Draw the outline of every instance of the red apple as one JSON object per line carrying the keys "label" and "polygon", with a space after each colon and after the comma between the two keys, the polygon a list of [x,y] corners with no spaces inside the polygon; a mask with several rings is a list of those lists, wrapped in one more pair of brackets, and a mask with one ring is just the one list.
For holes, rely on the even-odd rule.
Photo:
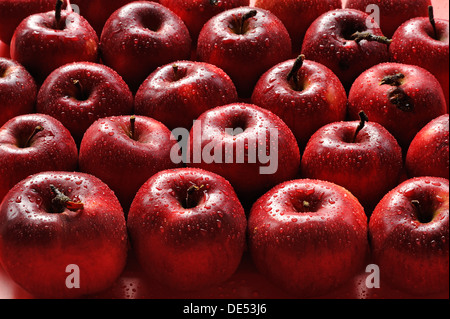
{"label": "red apple", "polygon": [[[347,0],[345,7],[347,8],[354,9],[366,12],[375,16],[379,19],[378,23],[382,31],[385,36],[391,38],[399,26],[406,21],[416,17],[426,17],[428,13],[428,6],[431,5],[431,0],[413,0],[415,1],[406,0]],[[378,7],[375,10],[374,5]],[[376,12],[372,11],[377,10]]]}
{"label": "red apple", "polygon": [[300,153],[298,145],[292,132],[280,118],[271,112],[255,105],[242,103],[235,103],[218,107],[207,111],[200,116],[194,124],[191,130],[189,139],[187,165],[211,171],[222,176],[231,183],[244,206],[249,206],[260,196],[272,187],[279,183],[296,177],[299,171],[300,163]]}
{"label": "red apple", "polygon": [[262,74],[275,65],[290,58],[292,53],[292,46],[289,34],[280,20],[274,14],[260,8],[244,7],[239,7],[222,12],[211,19],[206,23],[199,36],[197,50],[198,60],[213,64],[223,69],[231,78],[236,86],[239,95],[244,98],[250,96],[257,81]]}
{"label": "red apple", "polygon": [[370,238],[374,259],[380,270],[380,275],[388,285],[413,295],[424,296],[449,290],[449,184],[448,179],[436,177],[419,177],[405,181],[387,194],[379,203],[370,219],[369,226]]}
{"label": "red apple", "polygon": [[171,10],[181,18],[189,29],[192,40],[196,42],[199,34],[204,25],[209,19],[222,12],[234,8],[242,6],[250,6],[250,0],[159,0],[160,3]]}
{"label": "red apple", "polygon": [[392,42],[390,46],[390,54],[394,62],[417,65],[426,69],[432,73],[437,78],[443,89],[446,100],[448,113],[449,101],[449,21],[444,19],[434,19],[434,15],[432,11],[432,7],[430,7],[430,14],[429,18],[415,18],[407,21],[399,27],[392,38]]}
{"label": "red apple", "polygon": [[321,128],[311,137],[304,151],[301,165],[302,177],[329,181],[344,187],[357,197],[360,202],[366,209],[368,214],[385,194],[398,184],[403,165],[402,150],[393,136],[380,124],[373,122],[366,123],[365,113],[361,113],[361,122],[355,121],[346,121],[328,124]]}
{"label": "red apple", "polygon": [[445,114],[440,116],[433,120],[420,130],[411,143],[406,156],[406,166],[409,176],[409,177],[430,176],[440,177],[449,179],[449,114]]}
{"label": "red apple", "polygon": [[293,132],[302,151],[310,137],[321,127],[329,123],[345,120],[347,111],[347,95],[343,86],[337,77],[330,69],[316,62],[304,59],[302,54],[297,60],[289,60],[281,63],[269,70],[261,77],[256,86],[251,99],[252,103],[271,111],[281,118]]}
{"label": "red apple", "polygon": [[147,275],[172,289],[187,291],[197,290],[221,283],[234,274],[240,262],[245,246],[247,220],[243,209],[231,185],[222,177],[213,173],[197,169],[183,168],[159,172],[152,177],[141,187],[134,200],[129,213],[127,223],[132,247],[142,268]]}
{"label": "red apple", "polygon": [[310,26],[306,32],[302,46],[302,53],[309,59],[320,63],[331,69],[338,77],[346,89],[348,90],[356,78],[365,70],[379,63],[389,61],[389,56],[388,45],[389,39],[385,38],[381,30],[372,18],[366,13],[358,10],[348,9],[337,9],[326,12],[316,19]]}
{"label": "red apple", "polygon": [[446,105],[444,95],[439,83],[431,73],[418,66],[395,63],[382,63],[363,72],[355,81],[349,93],[349,104],[348,108],[349,118],[355,120],[360,111],[364,111],[371,121],[379,123],[391,132],[405,151],[414,137],[429,121],[441,115],[446,113]]}
{"label": "red apple", "polygon": [[188,59],[191,55],[191,40],[188,29],[181,19],[169,9],[157,3],[148,1],[135,1],[124,6],[114,12],[106,22],[101,35],[101,46],[103,62],[117,71],[129,85],[134,93],[146,78],[158,67],[174,61]]}
{"label": "red apple", "polygon": [[80,171],[96,176],[106,183],[115,193],[122,205],[126,214],[139,188],[153,175],[162,170],[180,167],[171,160],[171,153],[178,145],[168,128],[161,123],[151,118],[140,116],[117,116],[99,119],[87,130],[80,145],[79,158]]}
{"label": "red apple", "polygon": [[57,120],[47,115],[41,114],[28,114],[18,116],[11,119],[0,128],[0,202],[7,192],[17,183],[29,175],[50,170],[60,170],[73,171],[77,169],[78,151],[75,142],[67,129]]}
{"label": "red apple", "polygon": [[29,16],[21,22],[15,31],[11,41],[10,50],[11,58],[22,64],[35,78],[40,84],[55,69],[65,64],[78,61],[98,62],[99,48],[98,38],[96,33],[85,19],[74,11],[61,10],[62,1],[57,1],[61,5],[55,10],[36,14]]}
{"label": "red apple", "polygon": [[14,60],[0,57],[0,126],[1,126],[13,117],[34,112],[38,88],[33,78],[25,68]]}
{"label": "red apple", "polygon": [[20,182],[8,193],[0,207],[0,258],[3,268],[16,283],[37,298],[69,298],[80,297],[102,291],[111,286],[120,275],[125,266],[128,248],[126,223],[122,209],[113,192],[100,180],[88,174],[50,171],[33,175]]}
{"label": "red apple", "polygon": [[300,51],[304,36],[309,26],[322,14],[331,10],[342,8],[342,0],[305,0],[301,1],[295,0],[254,0],[254,6],[270,11],[282,21],[289,33],[293,44],[294,51]]}
{"label": "red apple", "polygon": [[56,118],[63,123],[65,127],[69,130],[78,144],[80,143],[85,132],[97,119],[110,116],[125,115],[131,115],[133,112],[133,95],[129,88],[122,78],[112,69],[104,65],[90,62],[73,62],[58,68],[49,75],[40,88],[37,98],[36,110],[41,113],[48,114]]}
{"label": "red apple", "polygon": [[366,259],[368,250],[367,231],[367,218],[360,203],[348,190],[329,182],[305,179],[287,181],[276,186],[260,198],[252,207],[248,222],[249,249],[254,263],[258,270],[277,285],[296,296],[302,298],[319,296],[334,290],[351,280],[362,268]]}
{"label": "red apple", "polygon": [[194,121],[204,112],[214,107],[228,104],[239,101],[236,89],[232,81],[224,71],[213,65],[206,63],[191,61],[176,61],[176,62],[160,67],[147,78],[140,87],[135,96],[135,113],[141,115],[151,117],[165,124],[169,129],[182,128],[190,129]]}

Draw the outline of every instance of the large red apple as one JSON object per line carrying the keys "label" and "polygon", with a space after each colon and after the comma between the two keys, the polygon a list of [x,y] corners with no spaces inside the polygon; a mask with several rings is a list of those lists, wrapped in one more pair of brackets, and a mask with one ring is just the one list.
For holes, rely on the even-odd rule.
{"label": "large red apple", "polygon": [[190,129],[194,121],[204,112],[214,107],[229,104],[238,101],[238,95],[234,84],[228,75],[221,69],[213,65],[206,63],[191,61],[177,61],[161,67],[160,67],[147,78],[140,87],[135,96],[135,114],[151,117],[163,123],[170,129],[183,128]]}
{"label": "large red apple", "polygon": [[368,253],[367,228],[367,218],[363,208],[356,198],[347,190],[335,184],[323,181],[304,179],[285,182],[276,186],[260,198],[253,206],[250,213],[248,224],[249,249],[254,263],[259,271],[276,284],[297,297],[316,297],[331,291],[346,283],[362,269]]}
{"label": "large red apple", "polygon": [[199,60],[205,62],[213,64],[223,69],[231,78],[235,84],[240,97],[250,97],[254,87],[260,76],[273,66],[290,58],[292,53],[292,46],[289,34],[282,22],[273,14],[266,10],[260,8],[246,7],[240,7],[225,11],[215,16],[206,23],[201,32],[198,39],[197,54]]}
{"label": "large red apple", "polygon": [[152,177],[142,186],[133,202],[128,217],[127,223],[132,247],[143,270],[150,277],[173,289],[188,291],[197,290],[221,283],[235,273],[245,248],[247,220],[243,209],[231,185],[222,177],[213,173],[197,169],[183,168],[159,172]]}
{"label": "large red apple", "polygon": [[88,174],[50,171],[33,175],[18,183],[6,196],[0,207],[0,258],[3,269],[7,272],[12,280],[37,298],[68,298],[81,297],[102,291],[111,286],[120,275],[126,263],[128,245],[126,223],[122,209],[113,192],[100,180]]}
{"label": "large red apple", "polygon": [[6,122],[12,118],[19,115],[26,114],[34,112],[38,88],[33,78],[25,68],[14,60],[0,57],[0,127]]}
{"label": "large red apple", "polygon": [[13,118],[3,125],[0,129],[0,202],[7,192],[17,183],[29,175],[50,170],[60,170],[73,171],[77,169],[78,155],[78,151],[75,143],[69,131],[57,120],[47,115],[41,114],[28,114],[18,116]]}
{"label": "large red apple", "polygon": [[449,180],[437,177],[419,177],[407,180],[388,193],[379,203],[370,219],[369,225],[370,239],[375,263],[380,267],[380,276],[385,279],[386,284],[406,292],[412,296],[423,296],[448,291],[449,287]]}
{"label": "large red apple", "polygon": [[171,159],[171,153],[178,145],[168,128],[161,123],[151,118],[142,116],[115,116],[97,120],[86,132],[80,145],[79,158],[80,170],[96,176],[106,183],[115,193],[126,213],[140,187],[153,175],[162,170],[178,167]]}

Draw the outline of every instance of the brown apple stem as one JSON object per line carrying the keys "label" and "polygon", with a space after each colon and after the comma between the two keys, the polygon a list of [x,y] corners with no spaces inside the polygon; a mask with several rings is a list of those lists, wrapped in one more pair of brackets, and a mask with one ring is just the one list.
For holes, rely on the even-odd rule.
{"label": "brown apple stem", "polygon": [[289,81],[292,79],[294,83],[294,87],[296,91],[297,90],[299,89],[298,84],[299,80],[298,73],[301,68],[303,65],[305,59],[305,55],[302,54],[298,56],[294,63],[292,68],[289,73],[287,77],[288,82]]}
{"label": "brown apple stem", "polygon": [[359,112],[360,122],[355,132],[353,139],[353,143],[355,143],[358,135],[361,130],[365,127],[366,122],[370,121],[369,120],[368,117],[363,110]]}
{"label": "brown apple stem", "polygon": [[211,0],[209,1],[212,6],[217,6],[219,2],[219,0]]}
{"label": "brown apple stem", "polygon": [[63,212],[65,208],[70,210],[73,211],[77,211],[84,208],[84,207],[83,203],[79,202],[74,202],[57,188],[53,185],[50,185],[50,187],[55,196],[52,200],[52,203],[58,208],[58,212]]}
{"label": "brown apple stem", "polygon": [[55,15],[56,25],[55,29],[60,29],[60,25],[61,15],[62,7],[64,3],[64,1],[62,0],[57,0],[55,8]]}
{"label": "brown apple stem", "polygon": [[352,34],[352,39],[356,42],[358,43],[363,40],[379,42],[380,43],[389,45],[392,41],[392,39],[388,39],[387,37],[383,36],[378,36],[371,33],[367,31],[363,32],[359,32],[359,31]]}
{"label": "brown apple stem", "polygon": [[135,128],[136,116],[134,115],[133,114],[130,118],[130,135],[131,139],[135,140]]}
{"label": "brown apple stem", "polygon": [[173,64],[172,67],[174,75],[174,80],[177,81],[179,80],[179,66],[177,64]]}
{"label": "brown apple stem", "polygon": [[257,10],[250,10],[249,12],[242,16],[240,27],[239,34],[244,34],[245,32],[245,24],[247,21],[248,20],[256,16],[257,14]]}
{"label": "brown apple stem", "polygon": [[384,85],[385,84],[393,86],[400,86],[401,84],[400,80],[404,79],[405,75],[401,73],[397,73],[395,74],[386,76],[381,80],[380,85]]}
{"label": "brown apple stem", "polygon": [[186,199],[184,207],[187,208],[192,208],[196,206],[198,202],[198,199],[195,198],[197,197],[192,195],[194,195],[199,191],[203,189],[205,185],[197,186],[196,184],[192,184],[187,190]]}
{"label": "brown apple stem", "polygon": [[434,34],[434,39],[436,39],[437,41],[438,37],[437,30],[435,21],[434,14],[433,6],[431,4],[429,7],[428,5],[428,10],[429,20],[433,28]]}
{"label": "brown apple stem", "polygon": [[37,133],[44,130],[45,129],[41,126],[36,126],[33,131],[31,135],[28,138],[25,144],[25,147],[29,147],[31,145],[31,141]]}

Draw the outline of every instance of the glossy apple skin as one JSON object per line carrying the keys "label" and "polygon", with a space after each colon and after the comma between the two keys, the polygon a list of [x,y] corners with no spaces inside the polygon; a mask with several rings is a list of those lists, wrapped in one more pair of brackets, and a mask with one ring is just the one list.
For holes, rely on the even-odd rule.
{"label": "glossy apple skin", "polygon": [[325,66],[313,61],[305,60],[301,68],[297,74],[301,90],[296,89],[293,79],[287,80],[288,76],[296,60],[288,60],[277,65],[265,73],[260,79],[254,89],[251,100],[253,104],[269,110],[279,116],[288,126],[294,134],[302,151],[311,137],[319,128],[329,123],[346,120],[347,112],[347,94],[342,84],[335,74]]}
{"label": "glossy apple skin", "polygon": [[[233,81],[240,97],[246,98],[250,97],[254,87],[260,76],[273,66],[290,58],[292,53],[292,46],[290,37],[288,32],[280,20],[274,15],[268,11],[260,8],[246,7],[239,7],[222,12],[211,19],[206,23],[199,36],[197,50],[198,60],[216,65],[225,71]],[[257,10],[256,16],[247,20],[248,24],[247,31],[243,34],[236,33],[229,27],[251,10]]]}
{"label": "glossy apple skin", "polygon": [[99,58],[99,43],[98,36],[86,20],[81,16],[75,12],[62,10],[60,23],[61,27],[56,28],[55,11],[51,11],[32,15],[23,20],[16,29],[11,41],[10,48],[10,52],[11,58],[22,64],[33,76],[40,85],[50,73],[59,67],[69,63],[80,61],[91,62],[97,62]]}
{"label": "glossy apple skin", "polygon": [[[134,96],[125,82],[116,71],[104,65],[90,62],[76,62],[62,66],[51,73],[44,82],[40,88],[37,97],[36,110],[41,113],[48,114],[58,119],[71,133],[78,145],[79,144],[85,132],[97,119],[110,116],[128,115],[133,113]],[[73,80],[78,80],[81,86],[81,89],[74,84]]]}
{"label": "glossy apple skin", "polygon": [[449,179],[449,114],[444,114],[433,120],[420,130],[411,143],[406,156],[406,166],[409,177],[430,176],[440,177]]}
{"label": "glossy apple skin", "polygon": [[305,35],[302,47],[302,52],[307,59],[316,61],[330,68],[338,77],[347,90],[350,88],[353,82],[362,72],[375,65],[380,63],[389,61],[388,45],[372,41],[363,40],[358,43],[350,38],[355,31],[365,32],[369,32],[377,36],[383,36],[381,30],[372,19],[372,24],[369,29],[366,23],[369,16],[364,12],[358,10],[348,9],[338,9],[326,12],[316,19],[309,27]]}
{"label": "glossy apple skin", "polygon": [[317,18],[322,14],[331,10],[342,8],[342,0],[308,0],[304,1],[290,0],[255,0],[254,6],[270,11],[282,21],[289,33],[291,38],[295,53],[300,51],[304,36],[308,28],[313,22]]}
{"label": "glossy apple skin", "polygon": [[[412,140],[418,132],[421,129],[430,121],[435,118],[446,113],[446,106],[444,94],[437,80],[431,73],[424,69],[417,66],[394,63],[382,63],[371,68],[362,73],[355,81],[349,93],[349,103],[348,108],[349,118],[355,120],[360,117],[358,115],[361,110],[365,112],[371,121],[379,123],[392,133],[404,150],[407,150]],[[396,90],[400,90],[409,97],[411,106],[405,109],[398,104],[392,102],[390,97]],[[397,74],[398,72],[405,76],[400,82],[399,86],[384,84],[380,84],[384,77]]]}
{"label": "glossy apple skin", "polygon": [[[369,226],[370,238],[374,258],[386,283],[400,290],[405,291],[412,295],[423,296],[449,290],[449,184],[448,179],[436,177],[419,177],[407,180],[388,193],[379,203],[370,219]],[[420,220],[416,207],[410,203],[414,200],[418,200],[425,214],[433,215],[431,221],[425,222]]]}
{"label": "glossy apple skin", "polygon": [[165,6],[171,10],[181,18],[189,29],[192,40],[196,42],[199,34],[204,25],[209,19],[222,12],[234,8],[242,6],[250,6],[250,0],[219,0],[216,5],[211,4],[211,0],[159,0],[159,3]]}
{"label": "glossy apple skin", "polygon": [[130,116],[114,116],[97,120],[86,132],[80,145],[79,158],[80,171],[96,176],[106,183],[115,193],[124,208],[126,214],[139,188],[153,175],[162,170],[179,167],[171,161],[170,153],[172,149],[177,146],[177,141],[173,138],[168,128],[161,123],[151,118],[141,116],[137,116],[135,122],[134,137],[130,137],[131,127]]}
{"label": "glossy apple skin", "polygon": [[[0,208],[0,256],[3,268],[16,283],[36,297],[49,298],[74,298],[102,291],[112,285],[124,268],[128,250],[126,223],[122,209],[113,192],[101,181],[93,176],[81,173],[48,171],[33,175],[18,183],[6,196]],[[55,196],[49,185],[55,186],[74,201],[80,201],[84,204],[81,210],[73,211],[66,209],[59,214],[52,211],[52,200]],[[66,288],[66,278],[71,274],[66,272],[66,266],[75,264],[80,268],[80,288]]]}
{"label": "glossy apple skin", "polygon": [[[148,276],[173,289],[185,291],[192,291],[219,284],[227,279],[236,271],[245,248],[247,220],[243,209],[230,183],[220,176],[210,172],[191,168],[161,171],[152,177],[142,186],[132,204],[127,222],[132,247],[142,268]],[[200,187],[195,207],[187,208],[182,204],[193,185]]]}
{"label": "glossy apple skin", "polygon": [[[13,186],[29,175],[44,171],[53,170],[60,170],[73,171],[77,169],[78,155],[78,151],[75,143],[69,131],[57,120],[47,115],[41,114],[28,114],[15,117],[4,124],[0,129],[0,201]],[[25,147],[26,142],[37,126],[41,126],[43,130],[39,132],[31,139],[28,147]]]}
{"label": "glossy apple skin", "polygon": [[418,17],[428,17],[428,6],[432,4],[430,0],[414,0],[416,1],[403,0],[347,0],[345,7],[347,8],[359,10],[371,14],[372,12],[368,6],[371,5],[377,5],[379,9],[379,17],[380,19],[379,24],[383,34],[389,38],[391,38],[399,26],[408,20]]}
{"label": "glossy apple skin", "polygon": [[[284,182],[270,190],[253,205],[248,222],[249,249],[254,263],[258,270],[280,287],[299,297],[312,297],[319,296],[335,289],[347,282],[360,270],[366,260],[368,251],[367,230],[367,218],[360,203],[349,191],[337,185],[323,181],[303,179]],[[309,210],[302,207],[305,200],[311,204]]]}
{"label": "glossy apple skin", "polygon": [[14,117],[19,115],[32,113],[34,112],[38,88],[33,78],[25,68],[14,60],[0,57],[0,127],[9,120]]}
{"label": "glossy apple skin", "polygon": [[[135,96],[135,110],[136,114],[151,117],[165,124],[169,129],[182,128],[190,129],[194,121],[204,112],[214,107],[229,104],[238,101],[238,94],[233,82],[225,72],[216,66],[207,63],[192,61],[178,61],[173,63],[160,67],[147,78],[140,87]],[[173,65],[177,65],[178,71],[174,72]],[[182,116],[174,116],[174,114],[182,114]]]}
{"label": "glossy apple skin", "polygon": [[354,143],[353,139],[356,130],[359,125],[360,121],[347,121],[343,122],[331,123],[318,130],[310,139],[303,154],[301,167],[302,177],[329,181],[344,187],[354,195],[366,209],[368,216],[382,197],[390,190],[398,184],[403,164],[401,148],[393,136],[382,126],[374,122],[368,122],[358,134]]}
{"label": "glossy apple skin", "polygon": [[406,22],[399,27],[392,38],[392,42],[390,46],[390,51],[391,59],[395,62],[420,66],[431,72],[438,80],[444,92],[446,100],[448,113],[449,101],[449,21],[442,19],[435,19],[439,40],[435,40],[433,29],[428,18],[415,18]]}
{"label": "glossy apple skin", "polygon": [[188,29],[180,18],[167,8],[157,3],[146,1],[137,1],[126,5],[114,12],[106,22],[101,35],[101,46],[103,62],[117,71],[125,80],[133,92],[137,91],[142,82],[158,67],[177,60],[188,60],[191,56],[191,46],[192,42]]}
{"label": "glossy apple skin", "polygon": [[[243,103],[235,103],[217,107],[202,114],[194,124],[191,130],[188,150],[190,162],[186,165],[211,171],[222,176],[230,182],[244,206],[248,208],[255,200],[277,184],[296,177],[300,168],[300,151],[294,135],[284,122],[277,116],[271,112],[255,105]],[[231,159],[226,155],[226,151],[222,151],[222,155],[220,161],[213,160],[210,164],[202,155],[199,159],[200,152],[204,152],[208,145],[216,145],[223,150],[230,149],[234,151]],[[244,149],[244,154],[238,153],[241,145],[256,145],[256,154],[259,154],[259,150],[265,143],[267,151],[273,146],[279,146],[275,154],[270,150],[268,163],[264,163],[259,155],[253,159],[249,147]],[[277,161],[278,165],[273,173],[261,173],[261,167],[270,167]],[[240,128],[245,131],[237,135],[229,134],[225,129],[235,129]],[[276,145],[273,141],[275,137],[274,131],[277,133]],[[211,155],[216,155],[214,150],[209,150]],[[239,161],[239,157],[244,157],[243,163]]]}

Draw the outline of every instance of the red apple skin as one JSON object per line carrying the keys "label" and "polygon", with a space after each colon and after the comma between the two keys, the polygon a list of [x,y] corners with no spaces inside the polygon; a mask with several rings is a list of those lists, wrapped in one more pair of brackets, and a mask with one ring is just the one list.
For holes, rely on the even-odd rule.
{"label": "red apple skin", "polygon": [[[292,53],[292,43],[288,32],[280,20],[274,15],[268,11],[260,8],[248,7],[239,7],[222,12],[208,21],[203,28],[198,38],[197,53],[198,60],[216,65],[225,71],[233,81],[240,97],[247,98],[251,96],[253,89],[261,75],[273,66],[290,58]],[[257,15],[247,20],[246,27],[243,34],[236,33],[230,26],[237,26],[246,14],[256,9]]]}
{"label": "red apple skin", "polygon": [[10,50],[9,45],[5,43],[0,40],[0,57],[3,58],[10,58]]}
{"label": "red apple skin", "polygon": [[444,114],[433,120],[420,130],[411,143],[406,156],[406,166],[409,177],[429,176],[440,177],[449,179],[449,114]]}
{"label": "red apple skin", "polygon": [[[424,296],[449,290],[449,185],[448,179],[436,177],[419,177],[407,180],[388,193],[379,203],[370,219],[369,226],[370,239],[376,264],[380,267],[380,272],[387,284],[411,295]],[[422,211],[420,215],[417,209],[411,202],[415,200],[419,202]],[[421,214],[426,218],[425,220],[421,220]]]}
{"label": "red apple skin", "polygon": [[[182,291],[193,291],[219,284],[229,278],[236,270],[240,262],[245,247],[247,220],[243,209],[230,183],[222,177],[211,172],[190,168],[182,168],[159,172],[152,177],[142,186],[132,204],[127,222],[132,247],[140,264],[148,277],[155,279],[169,288]],[[190,195],[196,196],[190,207],[183,204],[193,186],[199,188]]]}
{"label": "red apple skin", "polygon": [[391,60],[395,62],[407,64],[417,65],[424,68],[432,73],[440,83],[445,95],[447,106],[447,113],[449,105],[449,21],[442,19],[435,19],[436,27],[438,35],[438,41],[434,36],[434,32],[429,20],[429,18],[414,18],[406,22],[399,27],[392,38],[390,49]]}
{"label": "red apple skin", "polygon": [[[125,266],[128,246],[126,224],[122,209],[113,192],[100,180],[92,176],[83,173],[50,171],[32,175],[19,183],[8,193],[0,207],[0,258],[4,269],[17,284],[36,297],[41,298],[75,298],[99,292],[111,286],[120,275]],[[72,211],[66,208],[63,212],[54,213],[52,209],[52,200],[55,196],[49,185],[53,185],[74,201],[82,201],[83,209]],[[68,265],[78,265],[80,273],[80,287],[69,289],[66,285],[66,278],[71,274],[65,271]]]}
{"label": "red apple skin", "polygon": [[[233,103],[228,105],[217,107],[202,114],[194,124],[191,130],[188,151],[190,162],[186,165],[210,171],[222,176],[231,183],[243,205],[247,208],[258,198],[272,187],[287,180],[297,177],[300,167],[300,151],[294,135],[284,122],[272,112],[251,104],[241,103]],[[254,145],[258,148],[265,144],[268,151],[274,145],[272,139],[276,137],[270,130],[277,131],[277,144],[278,148],[276,154],[270,153],[269,163],[264,163],[258,155],[252,160],[249,146],[243,150],[244,154],[238,154],[240,145]],[[213,160],[210,164],[203,156],[198,159],[200,149],[202,154],[209,145],[219,145],[223,151],[220,161]],[[261,167],[267,168],[273,165],[276,159],[278,165],[274,172],[262,174]],[[245,131],[237,135],[228,134],[225,129],[235,129],[240,128]],[[233,149],[233,155],[230,160],[225,153],[225,149]],[[238,162],[239,157],[244,157],[243,163]],[[209,154],[218,156],[212,149]]]}
{"label": "red apple skin", "polygon": [[153,175],[162,170],[179,167],[171,161],[170,153],[172,149],[177,146],[177,142],[172,136],[171,131],[161,123],[151,118],[140,116],[136,116],[133,136],[131,125],[130,116],[115,116],[97,120],[86,132],[80,145],[79,158],[80,171],[96,176],[106,183],[116,194],[126,214],[139,188]]}
{"label": "red apple skin", "polygon": [[317,131],[310,139],[303,154],[301,166],[302,176],[306,178],[325,180],[339,185],[350,191],[366,209],[368,215],[382,197],[390,190],[398,184],[403,165],[402,150],[393,136],[382,126],[374,122],[368,122],[358,134],[353,143],[353,139],[360,122],[356,121],[347,121],[327,124]]}
{"label": "red apple skin", "polygon": [[204,25],[209,19],[222,12],[234,8],[242,6],[250,6],[250,0],[220,0],[215,4],[210,0],[159,0],[159,3],[165,6],[171,10],[181,18],[189,29],[192,40],[196,42],[199,34]]}
{"label": "red apple skin", "polygon": [[106,22],[100,37],[103,62],[118,72],[128,84],[134,93],[142,83],[156,68],[171,62],[181,60],[188,60],[191,56],[191,48],[192,42],[188,29],[182,20],[170,10],[158,3],[147,1],[135,1],[124,6],[114,12]]}
{"label": "red apple skin", "polygon": [[308,28],[313,22],[317,18],[322,14],[335,9],[342,9],[342,0],[308,0],[304,1],[290,0],[255,0],[254,6],[270,11],[282,21],[289,33],[291,38],[295,53],[300,51],[304,36]]}
{"label": "red apple skin", "polygon": [[329,123],[346,120],[347,112],[347,94],[342,84],[335,74],[328,68],[314,61],[304,60],[301,68],[296,75],[299,80],[298,84],[302,90],[297,89],[292,79],[288,81],[288,76],[296,60],[288,60],[277,65],[265,73],[260,79],[254,89],[251,100],[253,104],[269,110],[279,116],[288,126],[292,131],[296,138],[301,150],[303,150],[311,136],[320,128]]}
{"label": "red apple skin", "polygon": [[33,78],[25,68],[14,60],[0,57],[0,127],[13,117],[25,114],[33,113],[35,109],[36,100],[38,88]]}
{"label": "red apple skin", "polygon": [[[229,104],[238,101],[238,94],[233,82],[227,74],[219,68],[211,64],[193,61],[176,61],[176,62],[160,67],[147,78],[140,87],[135,96],[135,114],[151,117],[165,124],[169,129],[182,128],[190,129],[194,121],[204,112],[214,107]],[[174,64],[178,69],[174,72]],[[182,114],[182,116],[174,116],[174,114]]]}
{"label": "red apple skin", "polygon": [[[355,32],[369,32],[376,36],[384,36],[381,30],[370,17],[366,13],[358,10],[348,9],[335,9],[327,12],[318,17],[309,27],[305,35],[302,47],[302,53],[309,59],[320,63],[331,69],[338,77],[347,90],[350,88],[353,82],[362,72],[375,65],[380,63],[389,61],[389,56],[388,45],[372,41],[363,40],[358,43],[350,37]],[[366,22],[369,18],[372,24],[369,28]]]}
{"label": "red apple skin", "polygon": [[[414,136],[431,120],[446,113],[445,97],[439,83],[431,73],[421,67],[396,63],[382,63],[363,72],[355,81],[349,93],[348,102],[349,119],[356,120],[360,111],[364,111],[371,121],[379,123],[391,132],[406,152]],[[382,79],[399,73],[403,74],[404,78],[399,81],[399,85],[382,84]],[[398,90],[402,94],[406,94],[408,106],[404,103],[390,99]]]}
{"label": "red apple skin", "polygon": [[99,43],[98,36],[86,20],[81,16],[75,12],[62,10],[61,14],[60,27],[56,27],[55,11],[51,11],[32,15],[23,20],[16,29],[11,41],[10,48],[10,57],[22,64],[33,76],[40,85],[50,73],[59,67],[69,63],[80,61],[91,62],[97,62],[99,58]]}
{"label": "red apple skin", "polygon": [[371,5],[376,5],[379,9],[379,17],[380,19],[379,24],[384,35],[391,38],[399,26],[408,20],[418,17],[428,17],[428,8],[431,4],[431,0],[417,0],[413,1],[405,0],[347,0],[345,7],[348,8],[370,13],[372,12],[368,6]]}
{"label": "red apple skin", "polygon": [[[125,82],[116,71],[104,65],[90,62],[76,62],[67,64],[55,70],[49,75],[40,88],[38,93],[36,107],[37,112],[51,115],[61,121],[65,127],[69,130],[77,143],[79,144],[85,132],[97,119],[105,117],[123,115],[128,115],[133,113],[134,98],[131,91]],[[74,80],[79,81],[80,87],[75,84]]]}
{"label": "red apple skin", "polygon": [[[308,179],[300,179],[281,183],[262,196],[252,207],[248,222],[249,249],[254,263],[258,270],[276,284],[297,297],[317,297],[335,289],[347,282],[362,269],[368,253],[367,228],[367,218],[361,205],[351,193],[340,186],[328,182]],[[303,205],[304,200],[310,204],[308,210]]]}
{"label": "red apple skin", "polygon": [[[78,155],[78,151],[75,143],[70,133],[59,121],[45,114],[27,114],[15,117],[4,124],[0,129],[0,177],[0,201],[13,186],[28,176],[42,171],[57,170],[75,171],[77,169]],[[25,144],[37,126],[41,126],[43,130],[35,134],[30,140],[29,146]]]}

